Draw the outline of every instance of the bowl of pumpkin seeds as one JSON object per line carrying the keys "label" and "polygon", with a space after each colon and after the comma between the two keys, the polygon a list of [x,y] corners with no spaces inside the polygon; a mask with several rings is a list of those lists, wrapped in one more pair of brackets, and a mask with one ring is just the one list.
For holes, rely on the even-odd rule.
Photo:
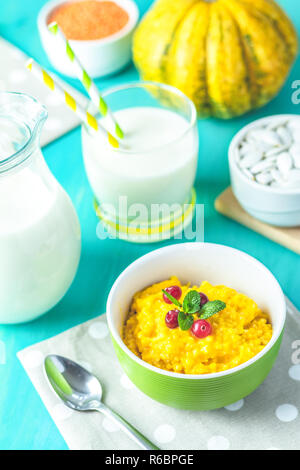
{"label": "bowl of pumpkin seeds", "polygon": [[300,116],[292,114],[283,114],[266,117],[255,121],[244,127],[234,136],[229,147],[229,164],[232,188],[235,196],[243,208],[254,217],[271,225],[286,227],[300,226]]}

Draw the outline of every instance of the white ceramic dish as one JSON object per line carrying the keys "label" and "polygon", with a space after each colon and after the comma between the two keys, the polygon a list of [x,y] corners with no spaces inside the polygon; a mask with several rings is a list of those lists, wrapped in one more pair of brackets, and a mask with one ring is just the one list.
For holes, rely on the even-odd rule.
{"label": "white ceramic dish", "polygon": [[239,145],[249,131],[258,126],[269,124],[276,120],[280,121],[291,118],[300,120],[300,116],[283,114],[266,117],[253,122],[243,128],[236,134],[231,143],[229,149],[229,164],[232,188],[235,195],[241,205],[249,214],[262,221],[276,226],[289,227],[300,226],[300,189],[294,189],[280,188],[265,186],[251,180],[244,175],[238,166],[237,161],[237,150]]}
{"label": "white ceramic dish", "polygon": [[[100,77],[114,73],[125,67],[131,59],[131,45],[133,32],[138,20],[139,14],[137,6],[133,0],[112,0],[121,7],[126,10],[129,16],[129,21],[122,30],[106,38],[95,40],[69,40],[70,44],[85,69],[92,78]],[[50,61],[59,72],[72,77],[76,76],[73,70],[72,64],[69,63],[65,55],[65,52],[58,39],[49,32],[47,25],[47,21],[50,14],[56,7],[66,2],[66,0],[54,0],[45,4],[38,16],[38,27],[42,43]]]}

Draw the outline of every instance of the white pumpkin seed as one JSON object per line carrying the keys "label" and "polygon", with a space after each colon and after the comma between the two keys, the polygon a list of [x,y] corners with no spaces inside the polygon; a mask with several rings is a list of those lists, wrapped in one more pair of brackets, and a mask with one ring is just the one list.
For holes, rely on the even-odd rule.
{"label": "white pumpkin seed", "polygon": [[252,174],[247,168],[243,168],[242,171],[248,179],[253,180],[254,180],[254,176]]}
{"label": "white pumpkin seed", "polygon": [[250,172],[255,175],[266,170],[269,170],[273,165],[275,161],[275,159],[273,158],[269,158],[260,161],[252,167],[250,168]]}
{"label": "white pumpkin seed", "polygon": [[295,155],[297,154],[295,154],[292,158],[293,158],[294,167],[297,169],[300,169],[300,154]]}
{"label": "white pumpkin seed", "polygon": [[292,157],[294,164],[295,167],[300,169],[300,143],[298,144],[294,143],[290,149],[290,153]]}
{"label": "white pumpkin seed", "polygon": [[288,123],[288,121],[287,120],[275,119],[269,123],[266,127],[267,130],[275,130],[275,132],[277,128],[281,126],[286,127],[286,126]]}
{"label": "white pumpkin seed", "polygon": [[282,184],[278,181],[273,181],[270,185],[271,187],[280,188],[282,187]]}
{"label": "white pumpkin seed", "polygon": [[300,140],[300,119],[298,120],[293,120],[289,121],[287,128],[290,132],[293,138],[294,142],[299,142]]}
{"label": "white pumpkin seed", "polygon": [[294,144],[295,143],[296,143],[300,144],[300,132],[298,131],[296,133],[295,131],[292,135]]}
{"label": "white pumpkin seed", "polygon": [[299,188],[300,190],[300,170],[292,169],[289,173],[289,178],[286,180],[282,180],[279,182],[280,186],[284,189],[292,189]]}
{"label": "white pumpkin seed", "polygon": [[252,144],[247,143],[243,143],[239,150],[239,155],[242,157],[249,153],[254,152],[256,151],[256,147]]}
{"label": "white pumpkin seed", "polygon": [[273,178],[270,172],[266,171],[267,172],[258,173],[260,174],[256,175],[256,181],[260,183],[261,184],[265,185],[270,184],[273,180]]}
{"label": "white pumpkin seed", "polygon": [[268,130],[262,129],[256,129],[251,131],[248,135],[251,140],[255,142],[262,142],[266,144],[273,145],[271,146],[281,145],[281,141],[280,138],[275,131]]}
{"label": "white pumpkin seed", "polygon": [[285,179],[286,178],[288,177],[288,174],[291,169],[293,165],[293,161],[291,155],[287,152],[285,152],[278,155],[276,163],[278,169]]}
{"label": "white pumpkin seed", "polygon": [[290,132],[288,131],[286,127],[281,126],[279,127],[278,127],[276,131],[281,140],[282,144],[289,147],[292,144],[293,140],[293,139]]}
{"label": "white pumpkin seed", "polygon": [[257,142],[256,145],[257,150],[264,154],[272,149],[274,149],[274,146],[269,144],[270,143],[261,142]]}
{"label": "white pumpkin seed", "polygon": [[292,169],[291,171],[290,169],[289,176],[289,181],[292,182],[298,182],[300,185],[300,170],[298,169]]}
{"label": "white pumpkin seed", "polygon": [[273,180],[276,182],[280,182],[282,180],[282,176],[280,172],[280,171],[275,168],[272,168],[271,172],[270,170]]}
{"label": "white pumpkin seed", "polygon": [[261,160],[262,155],[261,154],[257,152],[253,152],[253,153],[246,154],[241,160],[240,163],[240,167],[243,168],[249,168],[251,167]]}
{"label": "white pumpkin seed", "polygon": [[279,147],[273,147],[265,153],[266,158],[267,157],[274,156],[287,150],[288,150],[289,147],[287,146],[283,146]]}
{"label": "white pumpkin seed", "polygon": [[300,120],[299,118],[297,119],[290,119],[287,124],[287,126],[292,133],[293,134],[297,132],[300,133]]}

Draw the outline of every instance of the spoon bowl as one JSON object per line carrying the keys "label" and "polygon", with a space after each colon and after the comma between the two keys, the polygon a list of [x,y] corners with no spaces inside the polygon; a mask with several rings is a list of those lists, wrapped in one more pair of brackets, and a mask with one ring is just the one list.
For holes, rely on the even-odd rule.
{"label": "spoon bowl", "polygon": [[154,445],[124,419],[105,405],[102,401],[102,387],[98,379],[91,373],[75,362],[62,356],[52,354],[46,357],[44,363],[44,369],[50,385],[67,407],[79,411],[99,411],[111,420],[115,422],[126,434],[144,449],[149,450],[157,450],[158,448]]}
{"label": "spoon bowl", "polygon": [[73,409],[80,411],[86,411],[102,400],[102,387],[98,379],[84,368],[71,360],[58,355],[48,355],[45,360],[45,371],[48,379],[54,390],[64,402],[68,406]]}

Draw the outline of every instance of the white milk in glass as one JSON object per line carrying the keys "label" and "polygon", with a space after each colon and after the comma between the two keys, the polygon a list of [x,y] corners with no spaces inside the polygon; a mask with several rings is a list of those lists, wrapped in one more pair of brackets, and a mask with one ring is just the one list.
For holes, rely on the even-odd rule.
{"label": "white milk in glass", "polygon": [[[120,196],[126,196],[127,208],[139,204],[145,205],[149,212],[152,205],[158,204],[177,205],[182,205],[189,202],[197,168],[198,140],[196,126],[191,127],[187,119],[181,115],[171,110],[158,107],[142,106],[124,109],[114,112],[115,118],[121,126],[126,136],[124,142],[126,150],[115,150],[108,145],[102,135],[95,136],[84,127],[82,133],[84,162],[89,181],[95,196],[101,205],[110,205],[119,208],[118,215],[121,219],[126,217],[126,213],[122,212],[123,208],[120,204]],[[107,128],[113,129],[107,120],[101,119]]]}
{"label": "white milk in glass", "polygon": [[[1,111],[1,93],[0,96],[0,294],[0,323],[16,323],[31,320],[46,312],[61,299],[69,287],[75,275],[78,265],[81,246],[79,221],[69,198],[50,172],[44,160],[36,141],[38,129],[31,129],[23,122],[18,122],[17,109],[12,119]],[[28,113],[32,112],[30,98],[24,98],[24,107],[28,106]],[[18,101],[21,97],[10,94],[9,100]]]}

